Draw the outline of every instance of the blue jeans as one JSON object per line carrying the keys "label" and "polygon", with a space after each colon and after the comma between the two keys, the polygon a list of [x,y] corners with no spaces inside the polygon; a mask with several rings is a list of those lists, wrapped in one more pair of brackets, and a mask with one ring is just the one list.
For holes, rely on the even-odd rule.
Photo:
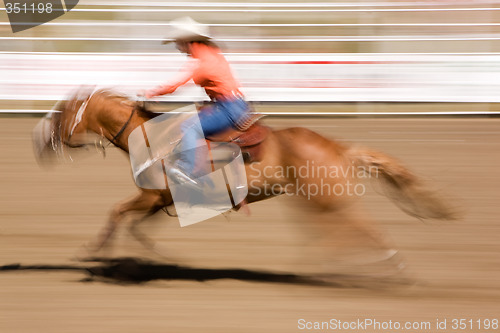
{"label": "blue jeans", "polygon": [[198,116],[203,133],[200,133],[198,126],[195,126],[197,118],[193,117],[188,119],[182,123],[181,128],[183,135],[181,142],[182,150],[178,163],[181,168],[187,173],[192,174],[195,167],[196,153],[196,143],[199,138],[205,138],[235,126],[239,122],[246,117],[249,109],[248,104],[244,99],[236,98],[231,100],[217,101],[211,105],[204,108],[199,112]]}

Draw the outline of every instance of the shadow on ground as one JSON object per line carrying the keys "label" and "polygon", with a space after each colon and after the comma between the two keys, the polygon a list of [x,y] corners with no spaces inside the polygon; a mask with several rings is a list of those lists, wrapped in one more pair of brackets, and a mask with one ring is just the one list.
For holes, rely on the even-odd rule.
{"label": "shadow on ground", "polygon": [[[196,281],[200,282],[224,279],[229,279],[252,282],[303,285],[348,288],[372,288],[376,285],[380,286],[381,280],[377,278],[336,274],[331,274],[326,277],[316,277],[243,269],[217,269],[197,268],[149,261],[138,258],[92,258],[85,261],[88,267],[81,264],[69,265],[33,265],[13,264],[0,266],[0,273],[16,271],[78,271],[83,273],[87,276],[79,281],[81,282],[104,281],[109,283],[130,284],[138,284],[156,280],[173,280]],[[400,285],[408,283],[400,280]]]}

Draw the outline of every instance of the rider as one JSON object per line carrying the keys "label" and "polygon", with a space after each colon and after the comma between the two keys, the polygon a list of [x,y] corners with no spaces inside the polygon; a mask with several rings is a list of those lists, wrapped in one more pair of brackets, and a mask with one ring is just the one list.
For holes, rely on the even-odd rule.
{"label": "rider", "polygon": [[[188,64],[177,81],[148,90],[144,94],[146,98],[172,93],[179,87],[185,84],[192,79],[197,85],[201,86],[212,101],[211,105],[201,108],[198,115],[203,133],[197,133],[192,118],[184,121],[181,127],[183,134],[182,143],[184,147],[195,147],[197,138],[210,136],[223,131],[232,127],[237,129],[241,127],[248,118],[249,107],[231,71],[229,64],[219,48],[209,35],[208,27],[197,22],[187,17],[170,22],[173,28],[172,35],[168,38],[174,40],[179,51],[185,53],[193,59]],[[195,165],[195,156],[194,149],[185,149],[176,165],[170,169],[169,175],[179,182],[188,182],[198,185],[192,176]],[[170,43],[167,39],[163,44]]]}

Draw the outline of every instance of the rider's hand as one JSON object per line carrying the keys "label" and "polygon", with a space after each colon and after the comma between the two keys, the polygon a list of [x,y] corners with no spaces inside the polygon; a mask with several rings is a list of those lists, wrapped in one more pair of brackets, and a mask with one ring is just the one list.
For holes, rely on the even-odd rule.
{"label": "rider's hand", "polygon": [[148,99],[149,99],[158,95],[156,91],[157,90],[148,90],[146,91],[144,96]]}
{"label": "rider's hand", "polygon": [[145,99],[149,99],[153,97],[157,96],[157,95],[155,90],[141,90],[137,92],[137,96],[147,98]]}

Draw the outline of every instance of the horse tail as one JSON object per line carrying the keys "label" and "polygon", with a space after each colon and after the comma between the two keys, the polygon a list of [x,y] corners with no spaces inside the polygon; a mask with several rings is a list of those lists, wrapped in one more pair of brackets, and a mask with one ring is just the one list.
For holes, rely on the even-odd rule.
{"label": "horse tail", "polygon": [[363,167],[364,171],[369,173],[370,179],[374,179],[381,185],[385,195],[402,210],[412,216],[422,219],[433,219],[450,220],[457,219],[457,214],[450,204],[441,197],[438,193],[427,188],[419,178],[398,161],[394,158],[384,153],[366,148],[353,147],[348,150],[349,155],[352,159],[357,167]]}

